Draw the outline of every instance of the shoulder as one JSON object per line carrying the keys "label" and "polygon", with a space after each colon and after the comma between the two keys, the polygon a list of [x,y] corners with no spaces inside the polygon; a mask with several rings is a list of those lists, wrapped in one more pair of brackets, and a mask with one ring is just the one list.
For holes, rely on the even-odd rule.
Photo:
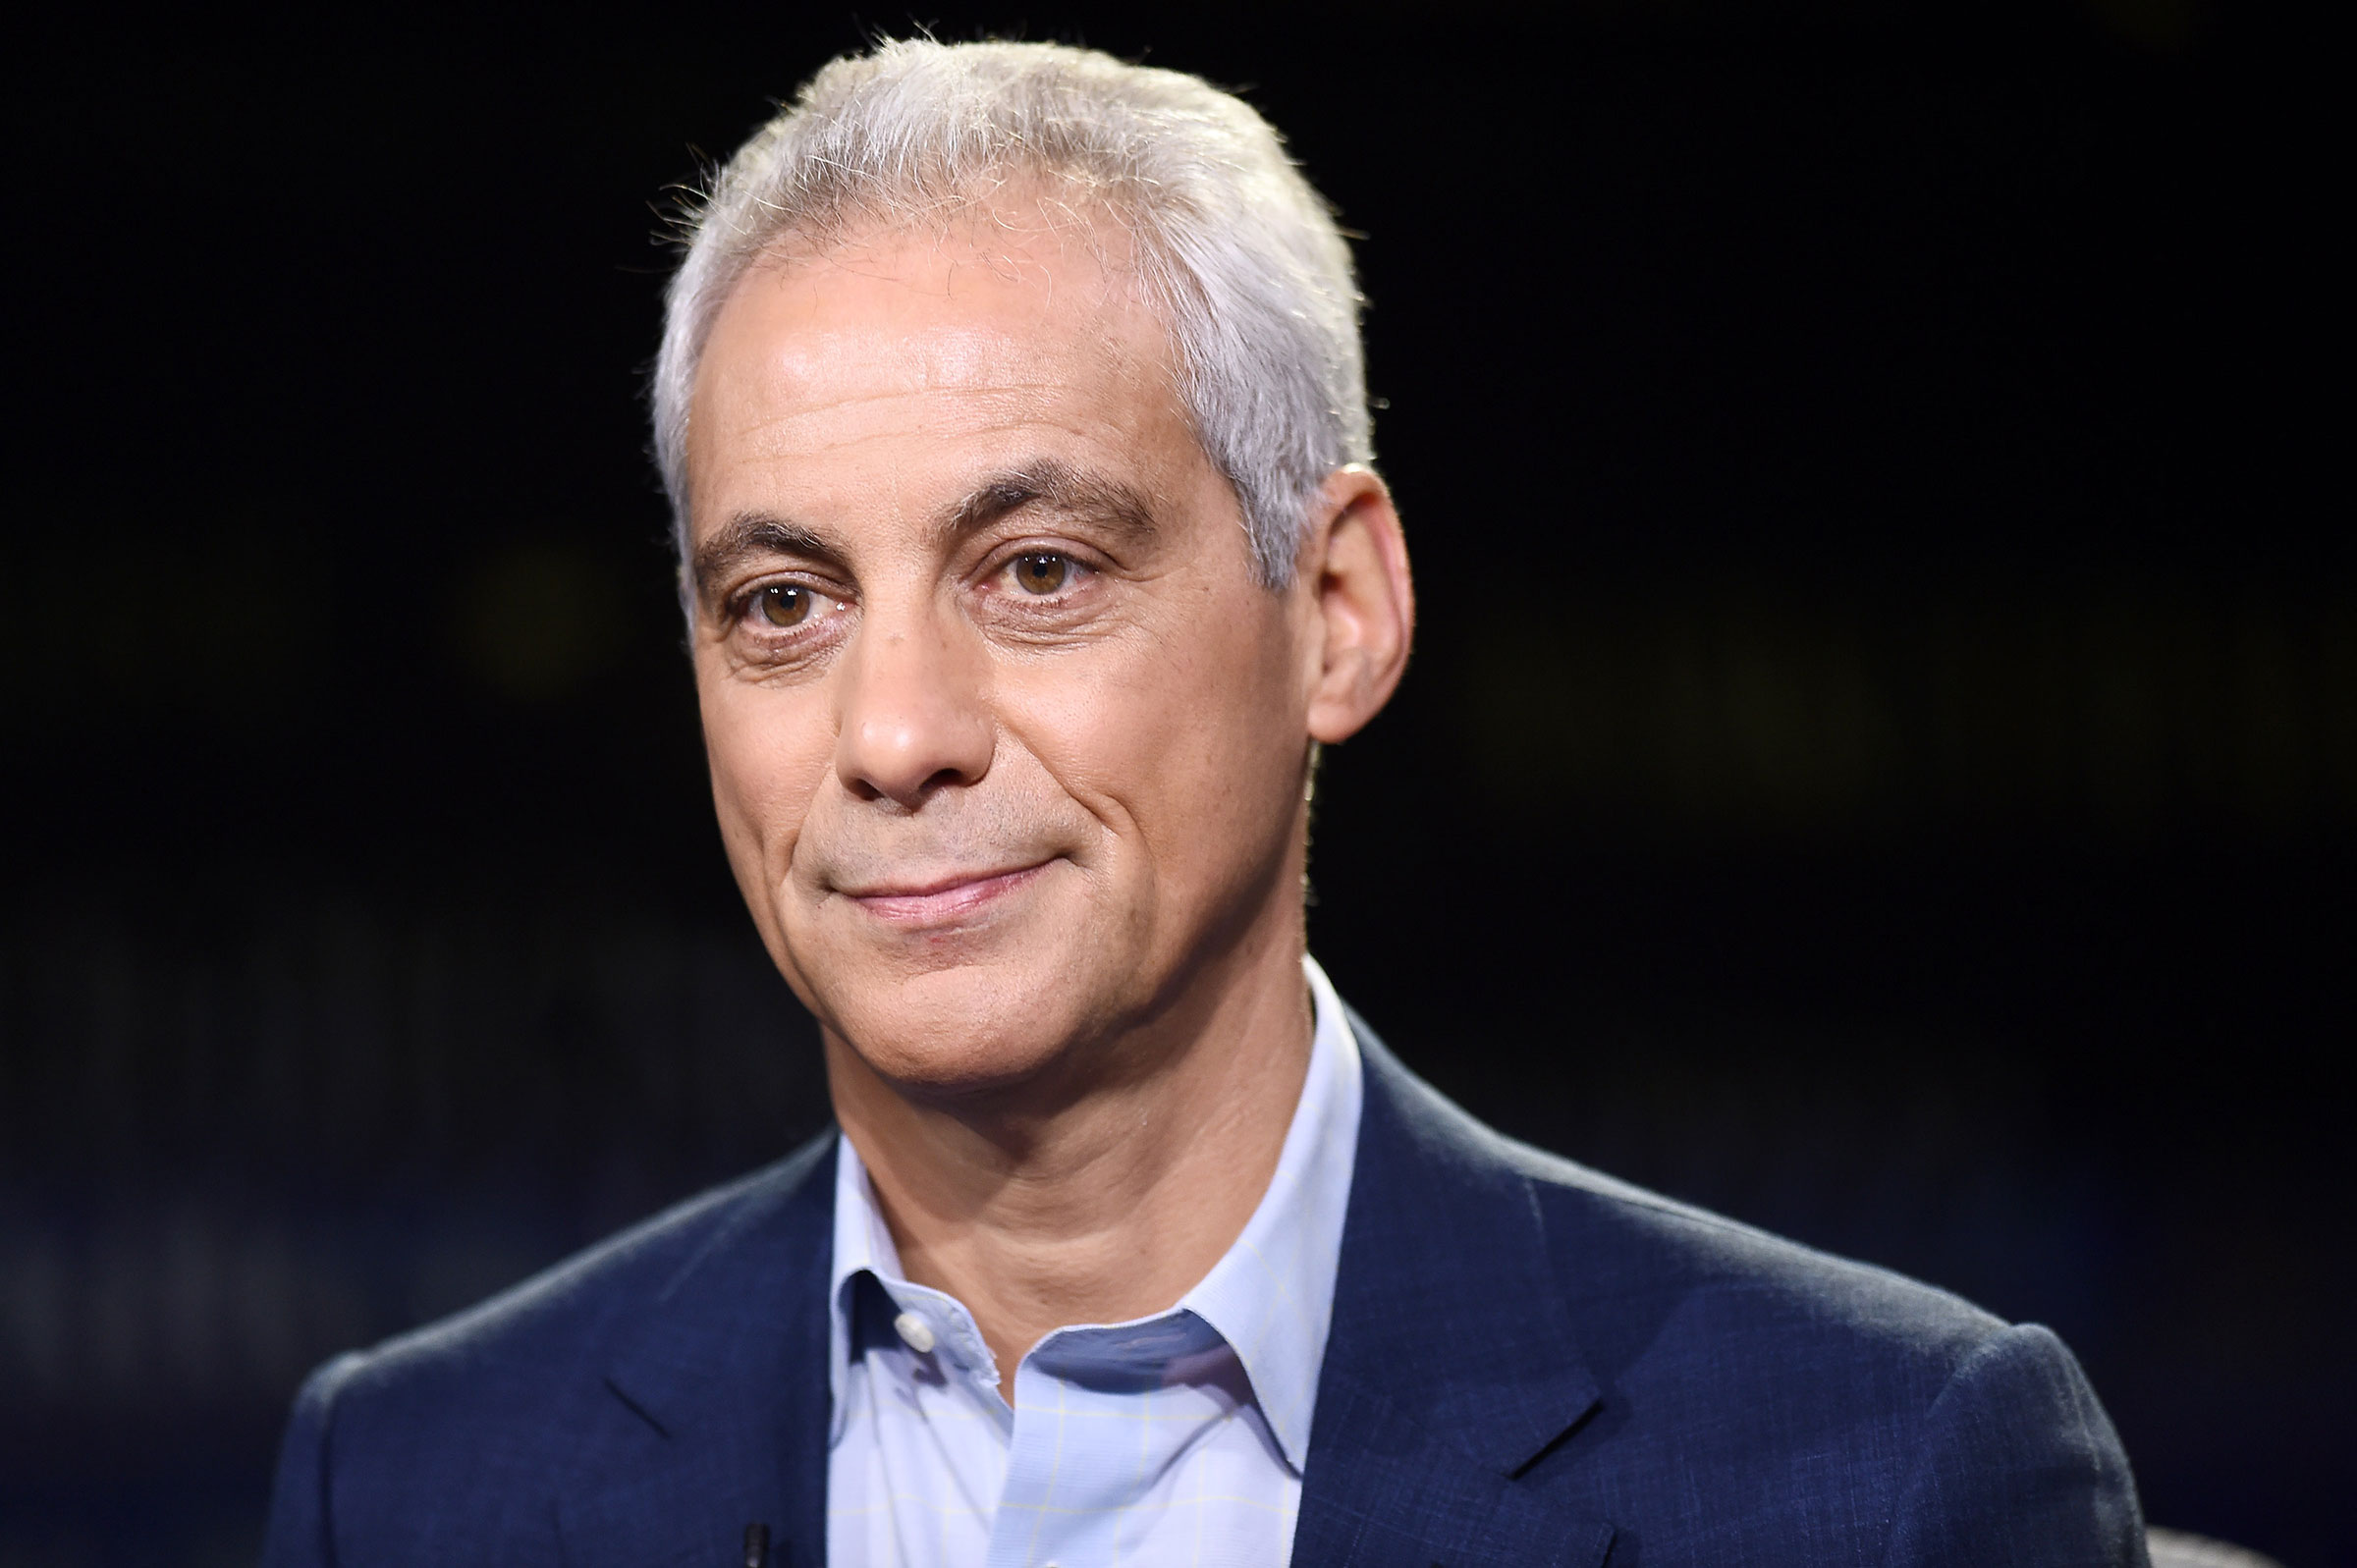
{"label": "shoulder", "polygon": [[466,1312],[327,1364],[300,1393],[282,1444],[263,1559],[268,1568],[308,1568],[321,1563],[495,1560],[524,1564],[557,1561],[563,1500],[602,1478],[633,1476],[656,1442],[685,1433],[751,1465],[760,1458],[728,1375],[773,1401],[794,1396],[795,1331],[823,1319],[835,1140],[829,1132],[782,1162],[684,1203]]}
{"label": "shoulder", "polygon": [[1684,1344],[1778,1346],[1785,1376],[1818,1379],[1837,1371],[1888,1395],[1928,1401],[1954,1372],[2008,1326],[2002,1320],[1955,1294],[1885,1268],[1839,1257],[1608,1176],[1572,1162],[1498,1138],[1499,1157],[1527,1178],[1545,1224],[1552,1267],[1600,1359],[1619,1360],[1637,1353],[1607,1327],[1617,1321],[1647,1336],[1657,1357]]}
{"label": "shoulder", "polygon": [[[1359,1319],[1404,1326],[1371,1342],[1389,1367],[1445,1364],[1453,1386],[1425,1393],[1423,1406],[1556,1504],[1606,1518],[1645,1541],[1648,1562],[1727,1561],[1731,1541],[1766,1560],[1881,1560],[1911,1563],[2137,1561],[2140,1519],[2118,1440],[2067,1348],[2045,1328],[2011,1325],[1953,1294],[1884,1269],[1832,1256],[1517,1143],[1478,1123],[1371,1044],[1360,1152],[1372,1205],[1366,1234],[1381,1241],[1357,1289],[1394,1299]],[[1512,1406],[1496,1374],[1510,1361],[1513,1389],[1553,1387],[1552,1403]],[[1517,1414],[1515,1443],[1491,1442],[1504,1414]]]}
{"label": "shoulder", "polygon": [[566,1372],[595,1361],[643,1325],[645,1312],[677,1289],[682,1277],[804,1186],[833,1153],[832,1132],[784,1161],[688,1199],[471,1308],[344,1360],[340,1386],[358,1392],[452,1377],[466,1379]]}
{"label": "shoulder", "polygon": [[[607,1374],[658,1329],[670,1340],[692,1334],[713,1310],[701,1297],[758,1298],[774,1281],[750,1277],[761,1272],[807,1274],[810,1260],[781,1244],[815,1228],[806,1211],[825,1196],[835,1140],[831,1131],[781,1162],[687,1200],[463,1313],[336,1360],[317,1370],[299,1398],[290,1444],[305,1430],[342,1461],[363,1454],[371,1473],[422,1475],[463,1468],[477,1487],[505,1467],[521,1473],[559,1465],[578,1418],[612,1400]],[[694,1346],[666,1344],[664,1348],[692,1356]]]}
{"label": "shoulder", "polygon": [[[2047,1327],[2008,1323],[1950,1292],[1883,1269],[1832,1256],[1524,1148],[1501,1151],[1528,1179],[1547,1221],[1551,1261],[1629,1454],[1671,1456],[1703,1496],[1755,1501],[1760,1530],[1826,1541],[1855,1530],[1858,1552],[1881,1541],[1890,1562],[1918,1565],[2140,1562],[2143,1519],[2118,1436],[2071,1351]],[[1698,1516],[1666,1501],[1649,1520],[1665,1548],[1688,1527],[1709,1532],[1717,1506]],[[1571,1475],[1611,1468],[1601,1450],[1569,1454]]]}
{"label": "shoulder", "polygon": [[2005,1322],[1954,1294],[1885,1269],[1831,1255],[1504,1137],[1415,1078],[1379,1048],[1369,1057],[1415,1161],[1458,1167],[1460,1188],[1535,1209],[1550,1280],[1571,1312],[1583,1352],[1603,1377],[1708,1357],[1715,1376],[1821,1381],[1829,1372],[1884,1398],[1926,1405],[1973,1355],[2008,1329]]}

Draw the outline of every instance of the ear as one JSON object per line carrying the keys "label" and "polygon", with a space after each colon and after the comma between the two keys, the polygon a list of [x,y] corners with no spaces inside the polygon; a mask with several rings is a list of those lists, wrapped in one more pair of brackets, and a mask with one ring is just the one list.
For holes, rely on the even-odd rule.
{"label": "ear", "polygon": [[1331,473],[1321,488],[1301,554],[1295,591],[1304,595],[1315,660],[1306,672],[1311,682],[1307,716],[1308,737],[1321,743],[1336,743],[1358,731],[1388,702],[1405,670],[1414,624],[1413,592],[1401,524],[1386,485],[1369,467],[1353,464]]}

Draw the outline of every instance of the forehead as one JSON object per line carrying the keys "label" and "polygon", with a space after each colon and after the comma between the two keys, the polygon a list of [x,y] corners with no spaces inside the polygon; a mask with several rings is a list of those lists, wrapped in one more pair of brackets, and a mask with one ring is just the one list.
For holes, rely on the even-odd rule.
{"label": "forehead", "polygon": [[1155,468],[1201,459],[1177,394],[1170,335],[1121,257],[1098,235],[1065,232],[977,242],[971,237],[889,236],[762,263],[738,284],[718,316],[699,365],[689,420],[689,486],[698,536],[738,506],[791,494],[799,508],[854,509],[884,493],[916,496],[955,488],[977,467],[1045,459],[1128,469],[1152,487]]}

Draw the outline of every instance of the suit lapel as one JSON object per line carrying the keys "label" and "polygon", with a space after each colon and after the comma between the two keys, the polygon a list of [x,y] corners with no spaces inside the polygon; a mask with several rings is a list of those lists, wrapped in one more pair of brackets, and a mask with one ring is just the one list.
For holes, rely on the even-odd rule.
{"label": "suit lapel", "polygon": [[1507,1478],[1466,1458],[1460,1449],[1369,1389],[1328,1381],[1322,1389],[1315,1419],[1318,1432],[1335,1434],[1335,1440],[1314,1437],[1291,1557],[1293,1563],[1366,1568],[1592,1568],[1602,1563],[1616,1534],[1609,1522],[1558,1512]]}
{"label": "suit lapel", "polygon": [[777,1568],[818,1568],[824,1561],[829,1343],[826,1287],[830,1267],[835,1136],[831,1131],[740,1193],[733,1212],[643,1308],[643,1323],[628,1325],[604,1378],[609,1417],[583,1435],[582,1484],[561,1500],[567,1560],[576,1565],[677,1565],[711,1568],[741,1563],[745,1526],[767,1525]]}
{"label": "suit lapel", "polygon": [[1579,1424],[1598,1402],[1598,1387],[1580,1356],[1529,1181],[1497,1154],[1495,1136],[1410,1075],[1354,1015],[1367,1088],[1330,1331],[1292,1556],[1301,1563],[1464,1568],[1523,1563],[1587,1568],[1602,1561],[1615,1532],[1605,1521],[1565,1516],[1517,1482],[1519,1476]]}

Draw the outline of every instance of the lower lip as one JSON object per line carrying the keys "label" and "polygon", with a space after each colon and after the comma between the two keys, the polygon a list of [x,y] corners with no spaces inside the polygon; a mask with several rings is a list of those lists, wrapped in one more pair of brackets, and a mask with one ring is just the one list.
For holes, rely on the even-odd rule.
{"label": "lower lip", "polygon": [[1044,863],[1025,869],[980,878],[926,893],[855,896],[852,901],[872,916],[892,925],[907,928],[919,928],[949,924],[968,916],[1027,885],[1047,869]]}

